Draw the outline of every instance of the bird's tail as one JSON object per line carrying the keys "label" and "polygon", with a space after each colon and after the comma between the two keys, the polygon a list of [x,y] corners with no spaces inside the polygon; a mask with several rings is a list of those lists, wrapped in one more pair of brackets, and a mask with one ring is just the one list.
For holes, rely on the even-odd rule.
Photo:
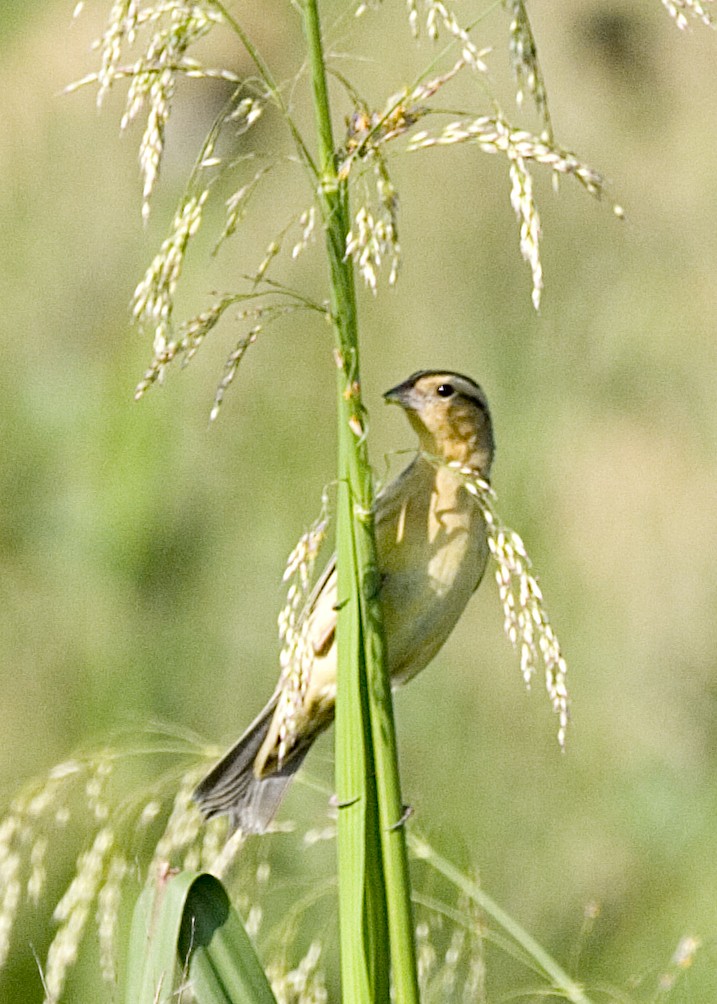
{"label": "bird's tail", "polygon": [[309,746],[296,751],[289,761],[278,770],[263,779],[254,774],[254,761],[269,729],[276,706],[276,696],[269,703],[237,742],[199,784],[192,795],[206,818],[225,813],[230,816],[233,827],[247,833],[263,833],[275,814],[289,784],[303,761]]}

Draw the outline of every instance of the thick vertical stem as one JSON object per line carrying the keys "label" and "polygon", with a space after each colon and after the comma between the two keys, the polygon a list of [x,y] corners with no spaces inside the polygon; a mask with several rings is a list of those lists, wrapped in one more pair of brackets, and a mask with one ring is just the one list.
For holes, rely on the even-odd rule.
{"label": "thick vertical stem", "polygon": [[349,224],[347,184],[338,179],[317,0],[305,0],[304,13],[312,80],[319,149],[319,196],[325,228],[331,280],[331,303],[338,364],[339,477],[340,485],[337,538],[339,614],[337,634],[338,656],[338,684],[336,722],[336,784],[339,803],[339,886],[343,999],[353,1002],[387,1001],[389,967],[399,1004],[418,1002],[412,910],[392,704],[378,590],[379,578],[372,510],[372,479],[363,427],[364,411],[361,399],[358,332],[353,264],[344,257]]}

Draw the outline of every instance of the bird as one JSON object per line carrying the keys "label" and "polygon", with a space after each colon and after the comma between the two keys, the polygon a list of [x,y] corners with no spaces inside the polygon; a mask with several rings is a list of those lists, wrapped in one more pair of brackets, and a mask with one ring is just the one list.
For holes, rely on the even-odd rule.
{"label": "bird", "polygon": [[[432,661],[449,636],[483,576],[490,553],[482,510],[465,487],[465,468],[488,482],[495,451],[492,423],[487,401],[481,387],[469,377],[450,371],[420,370],[385,393],[385,401],[401,406],[418,438],[418,450],[412,462],[374,498],[374,512],[380,596],[392,689],[408,681]],[[192,796],[207,819],[219,814],[229,815],[232,829],[261,834],[269,827],[288,786],[317,737],[333,722],[336,693],[336,627],[338,606],[336,561],[333,557],[319,578],[301,615],[299,627],[310,646],[309,679],[292,719],[291,742],[281,750],[280,731],[285,714],[278,707],[284,682],[283,676],[268,703],[230,750],[197,786]]]}

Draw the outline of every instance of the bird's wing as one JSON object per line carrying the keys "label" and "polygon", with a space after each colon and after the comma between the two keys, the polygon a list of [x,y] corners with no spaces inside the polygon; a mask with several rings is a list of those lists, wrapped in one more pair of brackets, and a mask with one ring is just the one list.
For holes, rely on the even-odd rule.
{"label": "bird's wing", "polygon": [[[337,616],[337,589],[336,556],[334,555],[329,561],[313,589],[301,616],[301,622],[305,626],[316,656],[325,655],[334,641]],[[376,531],[380,542],[385,535],[395,535],[397,526],[400,526],[401,514],[405,508],[405,487],[409,482],[415,467],[412,463],[407,469],[377,495],[375,502],[375,513]]]}
{"label": "bird's wing", "polygon": [[316,584],[302,613],[301,620],[306,626],[313,650],[317,656],[324,655],[333,643],[337,618],[337,588],[336,559],[335,554],[327,564]]}

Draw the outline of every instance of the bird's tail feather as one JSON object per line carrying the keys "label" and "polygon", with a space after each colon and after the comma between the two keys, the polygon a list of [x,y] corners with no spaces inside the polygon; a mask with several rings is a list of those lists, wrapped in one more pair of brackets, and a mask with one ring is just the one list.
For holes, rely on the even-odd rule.
{"label": "bird's tail feather", "polygon": [[254,760],[268,732],[276,705],[275,696],[236,743],[200,783],[192,795],[207,818],[224,813],[229,815],[235,829],[240,829],[245,833],[263,833],[275,814],[288,786],[308,751],[309,746],[297,751],[283,767],[265,778],[257,778],[254,772]]}

